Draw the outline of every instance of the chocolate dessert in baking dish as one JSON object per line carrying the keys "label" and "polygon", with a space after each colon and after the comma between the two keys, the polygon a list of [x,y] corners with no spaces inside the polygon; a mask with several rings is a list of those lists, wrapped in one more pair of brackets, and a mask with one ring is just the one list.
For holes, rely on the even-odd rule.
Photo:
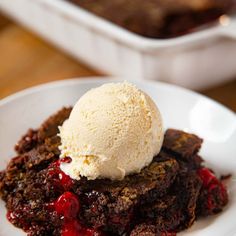
{"label": "chocolate dessert in baking dish", "polygon": [[146,37],[155,38],[169,38],[179,36],[193,31],[197,27],[215,20],[223,14],[227,14],[235,9],[235,0],[151,0],[147,1],[143,0],[115,0],[111,1],[107,0],[67,0],[87,10],[120,26],[130,31]]}

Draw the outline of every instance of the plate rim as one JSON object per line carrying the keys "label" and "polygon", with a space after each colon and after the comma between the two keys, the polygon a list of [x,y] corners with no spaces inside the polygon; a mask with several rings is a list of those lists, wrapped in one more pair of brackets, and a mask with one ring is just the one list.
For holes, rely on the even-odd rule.
{"label": "plate rim", "polygon": [[229,114],[236,117],[236,112],[235,112],[226,106],[215,100],[211,98],[197,92],[177,85],[164,82],[160,81],[155,81],[146,79],[144,80],[139,80],[122,76],[118,77],[112,76],[84,76],[82,77],[74,77],[66,79],[52,81],[33,86],[26,88],[0,99],[0,108],[20,98],[28,95],[33,94],[42,90],[65,86],[69,84],[91,84],[95,82],[100,83],[107,83],[127,81],[135,84],[138,83],[145,83],[151,85],[157,85],[169,89],[177,90],[186,94],[192,96],[198,97],[210,102],[222,109]]}

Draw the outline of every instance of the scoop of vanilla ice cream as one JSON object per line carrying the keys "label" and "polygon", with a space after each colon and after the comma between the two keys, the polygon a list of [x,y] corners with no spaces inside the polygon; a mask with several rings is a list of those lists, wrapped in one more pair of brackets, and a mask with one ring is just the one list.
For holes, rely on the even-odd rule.
{"label": "scoop of vanilla ice cream", "polygon": [[102,178],[117,179],[122,179],[126,175],[139,172],[144,167],[150,164],[154,156],[158,154],[162,145],[163,137],[163,128],[161,116],[159,111],[155,104],[149,96],[135,87],[135,86],[127,82],[121,83],[109,83],[89,91],[81,97],[74,107],[70,115],[69,119],[64,122],[60,129],[61,144],[60,148],[62,157],[68,156],[72,159],[71,163],[61,163],[61,169],[72,178],[77,180],[84,176],[90,179]]}

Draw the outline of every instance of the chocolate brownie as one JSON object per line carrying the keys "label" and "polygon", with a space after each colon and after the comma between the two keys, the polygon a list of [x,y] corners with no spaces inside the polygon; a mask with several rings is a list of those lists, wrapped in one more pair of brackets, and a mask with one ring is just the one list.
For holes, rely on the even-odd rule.
{"label": "chocolate brownie", "polygon": [[150,223],[144,223],[136,226],[132,231],[130,235],[131,236],[162,236],[176,236],[176,233],[166,232],[160,232],[155,225],[154,225]]}
{"label": "chocolate brownie", "polygon": [[114,1],[106,0],[67,0],[91,12],[135,33],[148,37],[155,38],[166,38],[178,36],[190,32],[195,28],[205,23],[207,23],[216,19],[221,15],[233,10],[235,8],[235,4],[234,0],[158,0],[151,0],[147,1],[143,0],[112,0]]}
{"label": "chocolate brownie", "polygon": [[[86,190],[83,190],[83,186],[80,190],[85,191],[86,196],[93,191],[93,200],[88,204],[81,204],[87,207],[80,212],[83,216],[81,218],[91,225],[98,227],[105,227],[105,229],[114,233],[119,232],[120,234],[124,233],[130,225],[129,225],[133,218],[137,209],[143,205],[153,202],[155,198],[165,195],[168,189],[175,179],[178,168],[178,163],[172,158],[166,160],[155,162],[157,161],[152,162],[149,166],[142,170],[140,174],[129,176],[127,176],[124,180],[115,182],[111,181],[101,180],[89,181],[84,185]],[[98,211],[94,211],[94,208],[99,209]],[[103,216],[103,219],[101,223],[101,216]],[[83,195],[82,197],[79,199],[83,199]],[[102,201],[101,198],[101,193],[102,195]]]}
{"label": "chocolate brownie", "polygon": [[175,154],[181,158],[185,159],[186,160],[192,157],[194,157],[194,155],[198,153],[198,152],[201,147],[203,140],[193,134],[189,134],[184,132],[180,132],[174,129],[170,129],[166,131],[164,139],[163,148],[171,153]]}
{"label": "chocolate brownie", "polygon": [[225,187],[212,171],[204,167],[202,158],[198,154],[203,140],[195,135],[172,129],[166,131],[161,152],[155,157],[150,165],[143,169],[140,173],[127,176],[122,181],[113,181],[106,179],[88,180],[83,177],[78,181],[72,179],[60,170],[60,162],[71,162],[70,158],[59,159],[59,151],[60,139],[58,135],[58,128],[69,116],[72,108],[64,108],[43,123],[38,130],[29,130],[16,146],[17,156],[12,159],[5,170],[0,173],[0,194],[6,205],[8,212],[7,216],[10,222],[26,231],[31,236],[41,235],[64,236],[79,235],[90,236],[113,235],[162,236],[166,235],[173,236],[179,231],[190,227],[197,218],[217,213],[221,211],[228,201],[228,195]]}

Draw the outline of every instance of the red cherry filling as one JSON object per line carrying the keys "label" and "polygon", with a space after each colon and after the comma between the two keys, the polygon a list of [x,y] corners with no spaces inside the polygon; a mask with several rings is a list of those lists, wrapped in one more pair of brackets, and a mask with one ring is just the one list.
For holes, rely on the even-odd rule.
{"label": "red cherry filling", "polygon": [[[78,197],[74,194],[72,192],[66,191],[53,202],[47,204],[48,211],[54,211],[60,216],[62,216],[63,224],[61,230],[61,236],[103,236],[100,232],[96,230],[87,228],[80,224],[77,217],[79,213],[80,207],[80,203]],[[69,158],[64,158],[64,159],[57,161],[53,163],[49,166],[49,176],[53,179],[53,183],[57,185],[60,189],[62,187],[65,191],[71,188],[73,184],[73,180],[67,175],[64,172],[60,170],[60,164],[63,162],[69,163],[72,160]]]}
{"label": "red cherry filling", "polygon": [[66,223],[65,223],[61,231],[61,236],[82,236],[81,232],[82,228],[80,224],[79,224],[77,220],[72,220],[70,221]]}
{"label": "red cherry filling", "polygon": [[49,166],[49,170],[48,173],[49,177],[53,180],[53,183],[56,187],[61,188],[61,187],[65,190],[70,190],[70,189],[73,185],[73,180],[60,169],[60,164],[63,163],[69,163],[71,162],[71,158],[67,157],[64,158],[59,160],[53,163]]}
{"label": "red cherry filling", "polygon": [[206,168],[202,168],[198,170],[198,174],[200,177],[203,183],[203,186],[207,188],[208,186],[214,182],[219,182],[215,175],[208,169]]}
{"label": "red cherry filling", "polygon": [[219,206],[223,206],[227,203],[228,195],[227,197],[227,192],[225,187],[220,180],[219,181],[216,177],[209,169],[205,168],[202,168],[198,170],[198,174],[202,180],[204,189],[207,191],[207,209],[213,212],[217,212],[219,207]]}
{"label": "red cherry filling", "polygon": [[61,236],[103,236],[105,235],[98,231],[93,229],[89,229],[81,228],[81,226],[75,221],[76,222],[71,222],[65,225],[65,226],[62,231]]}
{"label": "red cherry filling", "polygon": [[65,224],[62,230],[61,235],[62,236],[105,236],[101,232],[94,229],[83,228],[78,222],[79,221],[74,220]]}
{"label": "red cherry filling", "polygon": [[78,200],[76,196],[70,192],[66,192],[60,196],[56,201],[54,204],[55,210],[58,214],[63,216],[66,218],[76,218],[77,214],[79,213],[80,205]]}
{"label": "red cherry filling", "polygon": [[61,161],[58,162],[63,163],[69,163],[73,160],[69,157],[65,157],[59,160]]}

